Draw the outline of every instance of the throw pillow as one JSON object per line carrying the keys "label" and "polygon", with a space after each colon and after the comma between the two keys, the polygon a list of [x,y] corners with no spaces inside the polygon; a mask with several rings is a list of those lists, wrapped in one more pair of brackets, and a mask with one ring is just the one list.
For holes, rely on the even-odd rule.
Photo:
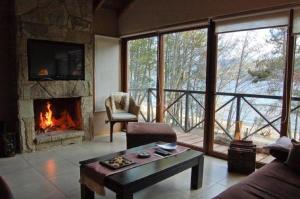
{"label": "throw pillow", "polygon": [[286,161],[287,158],[289,154],[289,152],[292,146],[291,139],[287,137],[283,136],[284,137],[280,137],[275,143],[265,146],[264,148],[269,149],[269,153],[274,157],[279,160],[283,162]]}
{"label": "throw pillow", "polygon": [[[128,110],[124,109],[124,104],[127,103],[122,101],[124,101],[124,96],[129,96],[128,95],[127,93],[119,92],[115,92],[111,94],[111,99],[112,111],[113,113],[122,112],[128,112]],[[126,97],[125,101],[127,101],[127,97]],[[129,102],[128,103],[129,105]]]}
{"label": "throw pillow", "polygon": [[294,140],[292,140],[292,147],[290,151],[287,159],[285,163],[287,166],[299,173],[300,173],[300,142],[298,142]]}
{"label": "throw pillow", "polygon": [[126,112],[129,112],[129,105],[130,101],[129,103],[130,98],[128,93],[125,93],[122,98],[121,105],[122,105],[122,109]]}

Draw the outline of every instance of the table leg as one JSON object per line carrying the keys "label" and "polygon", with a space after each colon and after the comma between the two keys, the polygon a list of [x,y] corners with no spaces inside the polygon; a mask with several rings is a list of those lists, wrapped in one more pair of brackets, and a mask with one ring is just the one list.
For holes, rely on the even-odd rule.
{"label": "table leg", "polygon": [[202,156],[198,158],[200,159],[199,160],[198,165],[197,165],[193,167],[192,166],[191,177],[191,189],[197,189],[202,187],[203,175],[204,159],[204,157]]}
{"label": "table leg", "polygon": [[121,192],[116,194],[116,199],[133,199],[133,193],[125,191]]}
{"label": "table leg", "polygon": [[81,184],[81,199],[94,199],[95,194],[94,193],[93,191],[88,188],[88,187],[83,184]]}

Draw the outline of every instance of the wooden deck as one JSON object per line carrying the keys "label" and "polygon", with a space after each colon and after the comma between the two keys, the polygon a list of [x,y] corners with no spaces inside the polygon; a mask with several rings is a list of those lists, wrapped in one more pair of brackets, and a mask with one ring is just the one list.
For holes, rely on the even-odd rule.
{"label": "wooden deck", "polygon": [[[177,135],[177,142],[181,145],[189,147],[195,150],[202,151],[203,145],[203,136],[197,135],[193,133],[182,133],[177,131],[176,133]],[[256,160],[257,162],[265,164],[270,162],[275,159],[274,158],[274,157],[270,155],[262,153],[257,153],[256,156]],[[228,146],[218,144],[214,144],[214,151],[225,154],[229,153],[228,152]]]}

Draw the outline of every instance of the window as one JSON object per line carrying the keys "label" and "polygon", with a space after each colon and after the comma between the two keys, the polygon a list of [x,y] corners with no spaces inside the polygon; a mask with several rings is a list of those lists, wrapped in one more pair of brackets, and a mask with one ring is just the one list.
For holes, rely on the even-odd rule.
{"label": "window", "polygon": [[217,84],[216,88],[217,92],[216,101],[216,113],[215,117],[216,121],[214,140],[214,150],[227,154],[227,147],[234,136],[238,124],[241,128],[241,137],[252,140],[260,148],[265,145],[275,141],[280,135],[280,129],[282,102],[285,63],[286,51],[286,37],[287,27],[279,27],[275,28],[267,28],[218,34],[217,65]]}
{"label": "window", "polygon": [[150,122],[155,120],[156,110],[156,95],[157,73],[157,37],[148,37],[150,38],[137,39],[128,41],[128,86],[130,94],[134,98],[137,103],[141,105],[141,115],[139,119]]}
{"label": "window", "polygon": [[204,113],[205,101],[206,79],[206,67],[207,45],[207,28],[203,29],[197,29],[188,31],[171,33],[164,35],[164,46],[165,88],[165,122],[173,126],[176,131],[183,132],[191,132],[203,138]]}

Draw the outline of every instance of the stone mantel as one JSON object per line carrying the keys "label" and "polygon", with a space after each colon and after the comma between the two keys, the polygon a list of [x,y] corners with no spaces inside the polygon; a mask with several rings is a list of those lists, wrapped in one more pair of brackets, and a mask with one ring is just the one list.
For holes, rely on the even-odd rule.
{"label": "stone mantel", "polygon": [[[33,103],[34,99],[68,98],[69,97],[81,97],[81,109],[83,119],[84,137],[87,141],[93,138],[93,127],[92,129],[93,113],[93,40],[94,36],[93,31],[93,0],[16,0],[15,6],[16,14],[16,49],[18,69],[18,115],[20,131],[21,148],[23,152],[29,152],[37,149],[34,142],[35,136]],[[84,44],[85,52],[85,80],[53,81],[28,81],[28,74],[27,44],[27,39],[39,39],[43,40],[68,42]]]}

